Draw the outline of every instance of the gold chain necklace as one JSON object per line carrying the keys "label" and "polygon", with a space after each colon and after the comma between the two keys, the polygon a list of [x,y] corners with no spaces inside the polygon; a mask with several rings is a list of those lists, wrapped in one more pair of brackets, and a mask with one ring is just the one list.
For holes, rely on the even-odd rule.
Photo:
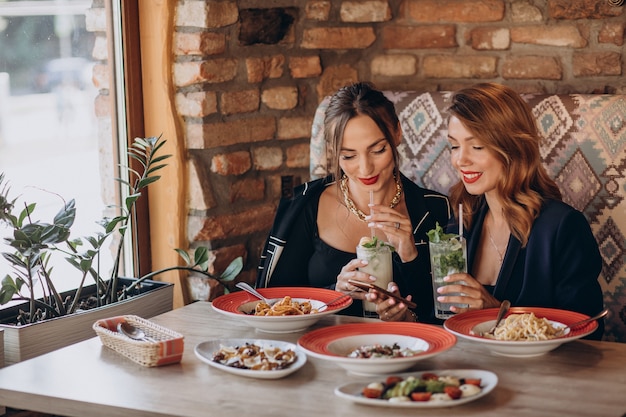
{"label": "gold chain necklace", "polygon": [[[349,196],[347,184],[348,179],[346,175],[343,173],[340,183],[340,188],[343,196],[344,202],[349,211],[356,216],[360,220],[364,222],[366,221],[366,215],[362,211],[357,208],[355,204]],[[402,188],[401,181],[399,175],[394,174],[394,178],[396,183],[396,192],[389,206],[390,208],[394,208],[400,201],[402,194]]]}

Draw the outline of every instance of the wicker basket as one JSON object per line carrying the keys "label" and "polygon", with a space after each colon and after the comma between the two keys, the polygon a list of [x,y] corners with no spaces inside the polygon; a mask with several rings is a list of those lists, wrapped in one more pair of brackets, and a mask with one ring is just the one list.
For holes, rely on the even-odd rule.
{"label": "wicker basket", "polygon": [[[181,362],[184,346],[183,335],[135,315],[125,315],[99,320],[93,324],[93,328],[100,338],[103,344],[135,362],[144,366],[151,367]],[[134,340],[117,331],[117,325],[122,322],[126,322],[144,331],[147,337],[153,340]]]}

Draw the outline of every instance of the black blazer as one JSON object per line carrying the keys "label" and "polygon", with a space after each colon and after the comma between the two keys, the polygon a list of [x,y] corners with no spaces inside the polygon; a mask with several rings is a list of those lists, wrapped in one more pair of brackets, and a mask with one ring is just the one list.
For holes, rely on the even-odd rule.
{"label": "black blazer", "polygon": [[[583,214],[572,207],[560,201],[549,200],[544,203],[539,216],[533,224],[527,245],[523,249],[519,240],[511,235],[494,291],[494,297],[501,301],[505,299],[510,300],[513,306],[537,306],[569,310],[591,315],[598,313],[603,309],[603,295],[598,279],[602,266],[601,255],[589,224]],[[485,203],[474,217],[472,229],[466,235],[468,247],[468,267],[471,272],[478,247],[483,224],[488,209]],[[598,330],[587,338],[601,339],[604,329],[604,323],[600,320]]]}

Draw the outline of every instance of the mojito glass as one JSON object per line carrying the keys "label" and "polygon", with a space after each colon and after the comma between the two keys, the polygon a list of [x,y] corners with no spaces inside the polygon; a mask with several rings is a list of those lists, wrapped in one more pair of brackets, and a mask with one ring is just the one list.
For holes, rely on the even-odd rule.
{"label": "mojito glass", "polygon": [[[386,244],[380,244],[383,242],[378,241],[378,244],[373,247],[364,246],[360,243],[356,249],[357,258],[367,260],[369,264],[364,267],[360,267],[359,270],[367,273],[377,278],[374,284],[386,290],[388,285],[392,280],[393,275],[392,254],[392,250],[390,246]],[[363,300],[363,313],[364,317],[369,317],[378,318],[376,311],[376,304]]]}
{"label": "mojito glass", "polygon": [[[443,280],[444,277],[454,273],[467,272],[467,264],[466,243],[465,239],[459,239],[459,235],[454,235],[447,239],[436,242],[430,241],[429,246],[434,296],[435,316],[441,319],[446,319],[450,317],[454,314],[450,309],[451,305],[463,308],[468,306],[465,304],[443,303],[437,301],[437,289],[447,284]],[[458,293],[451,293],[447,296],[459,295],[463,295]]]}

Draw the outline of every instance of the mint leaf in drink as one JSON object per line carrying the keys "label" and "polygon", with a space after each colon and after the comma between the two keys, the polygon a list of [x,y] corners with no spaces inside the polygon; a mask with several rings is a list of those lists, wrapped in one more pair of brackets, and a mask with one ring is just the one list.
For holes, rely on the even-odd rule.
{"label": "mint leaf in drink", "polygon": [[373,237],[362,237],[359,242],[359,245],[365,248],[371,249],[383,246],[387,246],[391,249],[392,253],[396,249],[391,245],[379,239],[375,236]]}
{"label": "mint leaf in drink", "polygon": [[436,223],[436,227],[427,232],[428,237],[430,242],[434,242],[436,243],[458,237],[456,234],[444,233],[443,229],[437,221]]}

